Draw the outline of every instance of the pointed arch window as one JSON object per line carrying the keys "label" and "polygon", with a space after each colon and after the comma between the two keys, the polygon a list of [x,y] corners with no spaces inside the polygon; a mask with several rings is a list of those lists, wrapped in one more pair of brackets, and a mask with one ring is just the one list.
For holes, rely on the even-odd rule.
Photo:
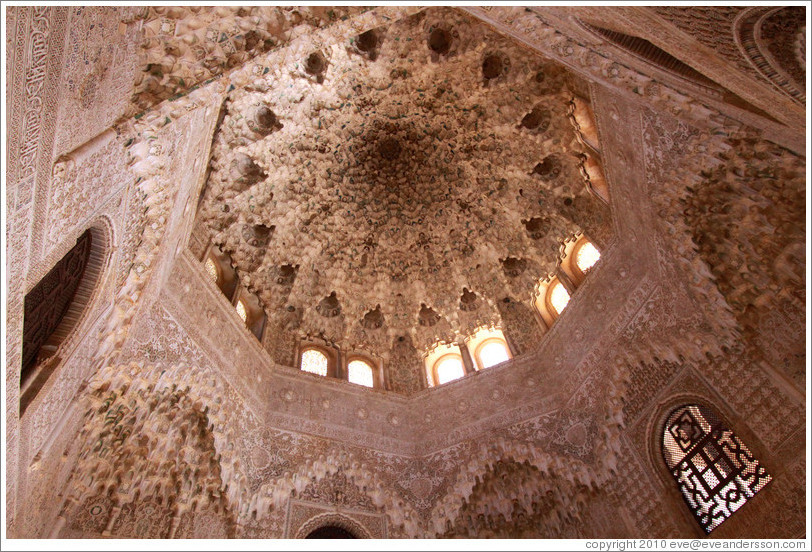
{"label": "pointed arch window", "polygon": [[677,483],[685,501],[704,530],[709,533],[721,524],[758,492],[772,479],[744,443],[707,407],[696,405],[687,405],[674,410],[666,421],[663,433],[663,455],[666,463]]}

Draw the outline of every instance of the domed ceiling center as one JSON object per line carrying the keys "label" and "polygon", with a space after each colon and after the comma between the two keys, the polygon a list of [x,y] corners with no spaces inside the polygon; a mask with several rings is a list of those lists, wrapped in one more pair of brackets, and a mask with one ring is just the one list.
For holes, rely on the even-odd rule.
{"label": "domed ceiling center", "polygon": [[[456,11],[436,8],[314,50],[290,49],[283,65],[271,67],[251,84],[231,90],[214,143],[210,173],[198,218],[210,229],[212,241],[229,254],[243,282],[258,295],[269,317],[287,329],[386,352],[393,339],[408,333],[419,347],[477,324],[500,323],[498,303],[509,296],[529,304],[533,282],[555,266],[559,239],[579,229],[569,207],[577,197],[590,202],[571,149],[576,137],[567,118],[568,75],[562,68],[521,48]],[[337,300],[341,315],[325,318],[315,307],[328,296]],[[506,274],[501,262],[508,258],[523,259],[524,275]],[[424,307],[439,315],[440,323],[422,324],[418,319]],[[464,310],[459,307],[464,288],[480,299]],[[376,312],[376,325],[363,324],[368,313]],[[282,268],[296,271],[292,277],[279,278]]]}

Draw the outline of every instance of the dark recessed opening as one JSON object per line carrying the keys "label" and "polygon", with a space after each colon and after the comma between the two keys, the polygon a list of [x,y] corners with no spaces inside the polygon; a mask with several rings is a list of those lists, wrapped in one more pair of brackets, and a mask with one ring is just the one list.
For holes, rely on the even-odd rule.
{"label": "dark recessed opening", "polygon": [[255,163],[255,161],[248,156],[243,154],[238,154],[237,158],[231,163],[231,177],[236,182],[243,185],[244,188],[255,184],[267,176],[263,171],[261,167]]}
{"label": "dark recessed opening", "polygon": [[305,538],[310,539],[355,539],[356,537],[350,532],[343,528],[335,526],[329,525],[328,526],[324,526],[317,529],[308,534]]}
{"label": "dark recessed opening", "polygon": [[267,245],[272,235],[275,228],[273,225],[267,226],[260,224],[252,225],[244,224],[242,235],[245,242],[254,247],[263,247]]}
{"label": "dark recessed opening", "polygon": [[306,61],[305,68],[306,72],[312,75],[319,75],[323,73],[326,68],[327,62],[323,55],[317,52],[314,52],[309,55]]}
{"label": "dark recessed opening", "polygon": [[428,44],[431,50],[438,54],[446,54],[450,49],[451,37],[449,32],[443,29],[434,29],[430,34],[428,41]]}
{"label": "dark recessed opening", "polygon": [[380,144],[379,151],[382,157],[386,159],[391,160],[396,159],[399,155],[401,151],[401,147],[399,143],[396,139],[392,138],[384,138]]}
{"label": "dark recessed opening", "polygon": [[492,79],[500,76],[504,68],[504,64],[501,58],[496,55],[490,55],[485,58],[482,66],[483,74],[486,79]]}
{"label": "dark recessed opening", "polygon": [[269,129],[276,125],[277,119],[274,113],[268,108],[264,106],[257,109],[255,116],[255,120],[258,126],[262,128]]}
{"label": "dark recessed opening", "polygon": [[542,131],[546,130],[549,127],[551,115],[550,111],[539,107],[536,107],[529,113],[524,116],[520,124],[525,128],[532,130],[537,128]]}
{"label": "dark recessed opening", "polygon": [[557,177],[561,170],[560,163],[555,158],[548,156],[535,166],[533,172],[542,177],[542,179],[546,180]]}
{"label": "dark recessed opening", "polygon": [[77,240],[75,246],[25,295],[23,309],[22,357],[20,379],[20,411],[21,416],[45,384],[60,360],[56,355],[59,347],[77,326],[99,276],[99,244],[92,244],[97,239],[88,229]]}
{"label": "dark recessed opening", "polygon": [[26,380],[31,369],[35,364],[40,349],[59,325],[72,301],[83,275],[86,263],[90,255],[91,235],[89,229],[78,239],[76,244],[24,298],[23,354],[21,384]]}
{"label": "dark recessed opening", "polygon": [[359,50],[365,52],[369,52],[376,48],[379,42],[377,34],[374,30],[370,30],[358,35],[356,44]]}
{"label": "dark recessed opening", "polygon": [[539,239],[545,236],[550,229],[551,223],[549,219],[545,217],[534,217],[530,219],[522,221],[528,233],[532,239]]}

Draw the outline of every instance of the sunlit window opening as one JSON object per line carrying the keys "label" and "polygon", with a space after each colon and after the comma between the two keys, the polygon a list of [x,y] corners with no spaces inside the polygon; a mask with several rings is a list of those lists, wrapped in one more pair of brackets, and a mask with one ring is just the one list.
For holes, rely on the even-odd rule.
{"label": "sunlit window opening", "polygon": [[209,257],[206,261],[205,268],[208,274],[214,283],[218,283],[218,277],[219,277],[217,268],[213,259]]}
{"label": "sunlit window opening", "polygon": [[348,380],[352,383],[372,388],[373,386],[373,371],[371,366],[366,362],[359,360],[353,360],[348,365]]}
{"label": "sunlit window opening", "polygon": [[243,321],[243,322],[247,322],[247,312],[245,306],[245,305],[242,300],[239,300],[235,308],[238,314]]}
{"label": "sunlit window opening", "polygon": [[488,368],[506,361],[510,358],[504,344],[496,341],[492,341],[485,344],[480,351],[479,355],[483,368]]}
{"label": "sunlit window opening", "polygon": [[595,264],[600,258],[600,252],[589,242],[585,242],[579,249],[576,256],[576,263],[578,267],[583,273],[587,273]]}
{"label": "sunlit window opening", "polygon": [[566,307],[570,299],[570,295],[560,282],[556,282],[550,294],[550,302],[557,313],[560,314]]}
{"label": "sunlit window opening", "polygon": [[744,443],[708,408],[697,405],[689,405],[675,410],[668,419],[663,434],[663,452],[664,458],[687,504],[704,530],[709,533],[728,518],[773,479]]}
{"label": "sunlit window opening", "polygon": [[327,356],[315,349],[310,349],[303,352],[301,362],[301,369],[304,371],[316,374],[323,376],[327,376],[328,361]]}
{"label": "sunlit window opening", "polygon": [[439,385],[464,377],[464,370],[461,358],[456,356],[448,355],[438,363],[436,371],[437,377],[437,384]]}

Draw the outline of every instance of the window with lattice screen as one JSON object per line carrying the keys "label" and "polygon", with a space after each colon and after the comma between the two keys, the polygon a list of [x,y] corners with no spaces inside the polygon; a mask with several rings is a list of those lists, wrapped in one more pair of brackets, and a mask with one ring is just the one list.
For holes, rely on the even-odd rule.
{"label": "window with lattice screen", "polygon": [[677,483],[685,501],[704,530],[709,533],[727,519],[773,479],[743,442],[707,407],[695,405],[679,407],[668,417],[663,434],[663,453],[665,461]]}
{"label": "window with lattice screen", "polygon": [[327,376],[328,366],[328,357],[323,353],[315,349],[309,349],[302,352],[301,363],[301,370],[323,376]]}

